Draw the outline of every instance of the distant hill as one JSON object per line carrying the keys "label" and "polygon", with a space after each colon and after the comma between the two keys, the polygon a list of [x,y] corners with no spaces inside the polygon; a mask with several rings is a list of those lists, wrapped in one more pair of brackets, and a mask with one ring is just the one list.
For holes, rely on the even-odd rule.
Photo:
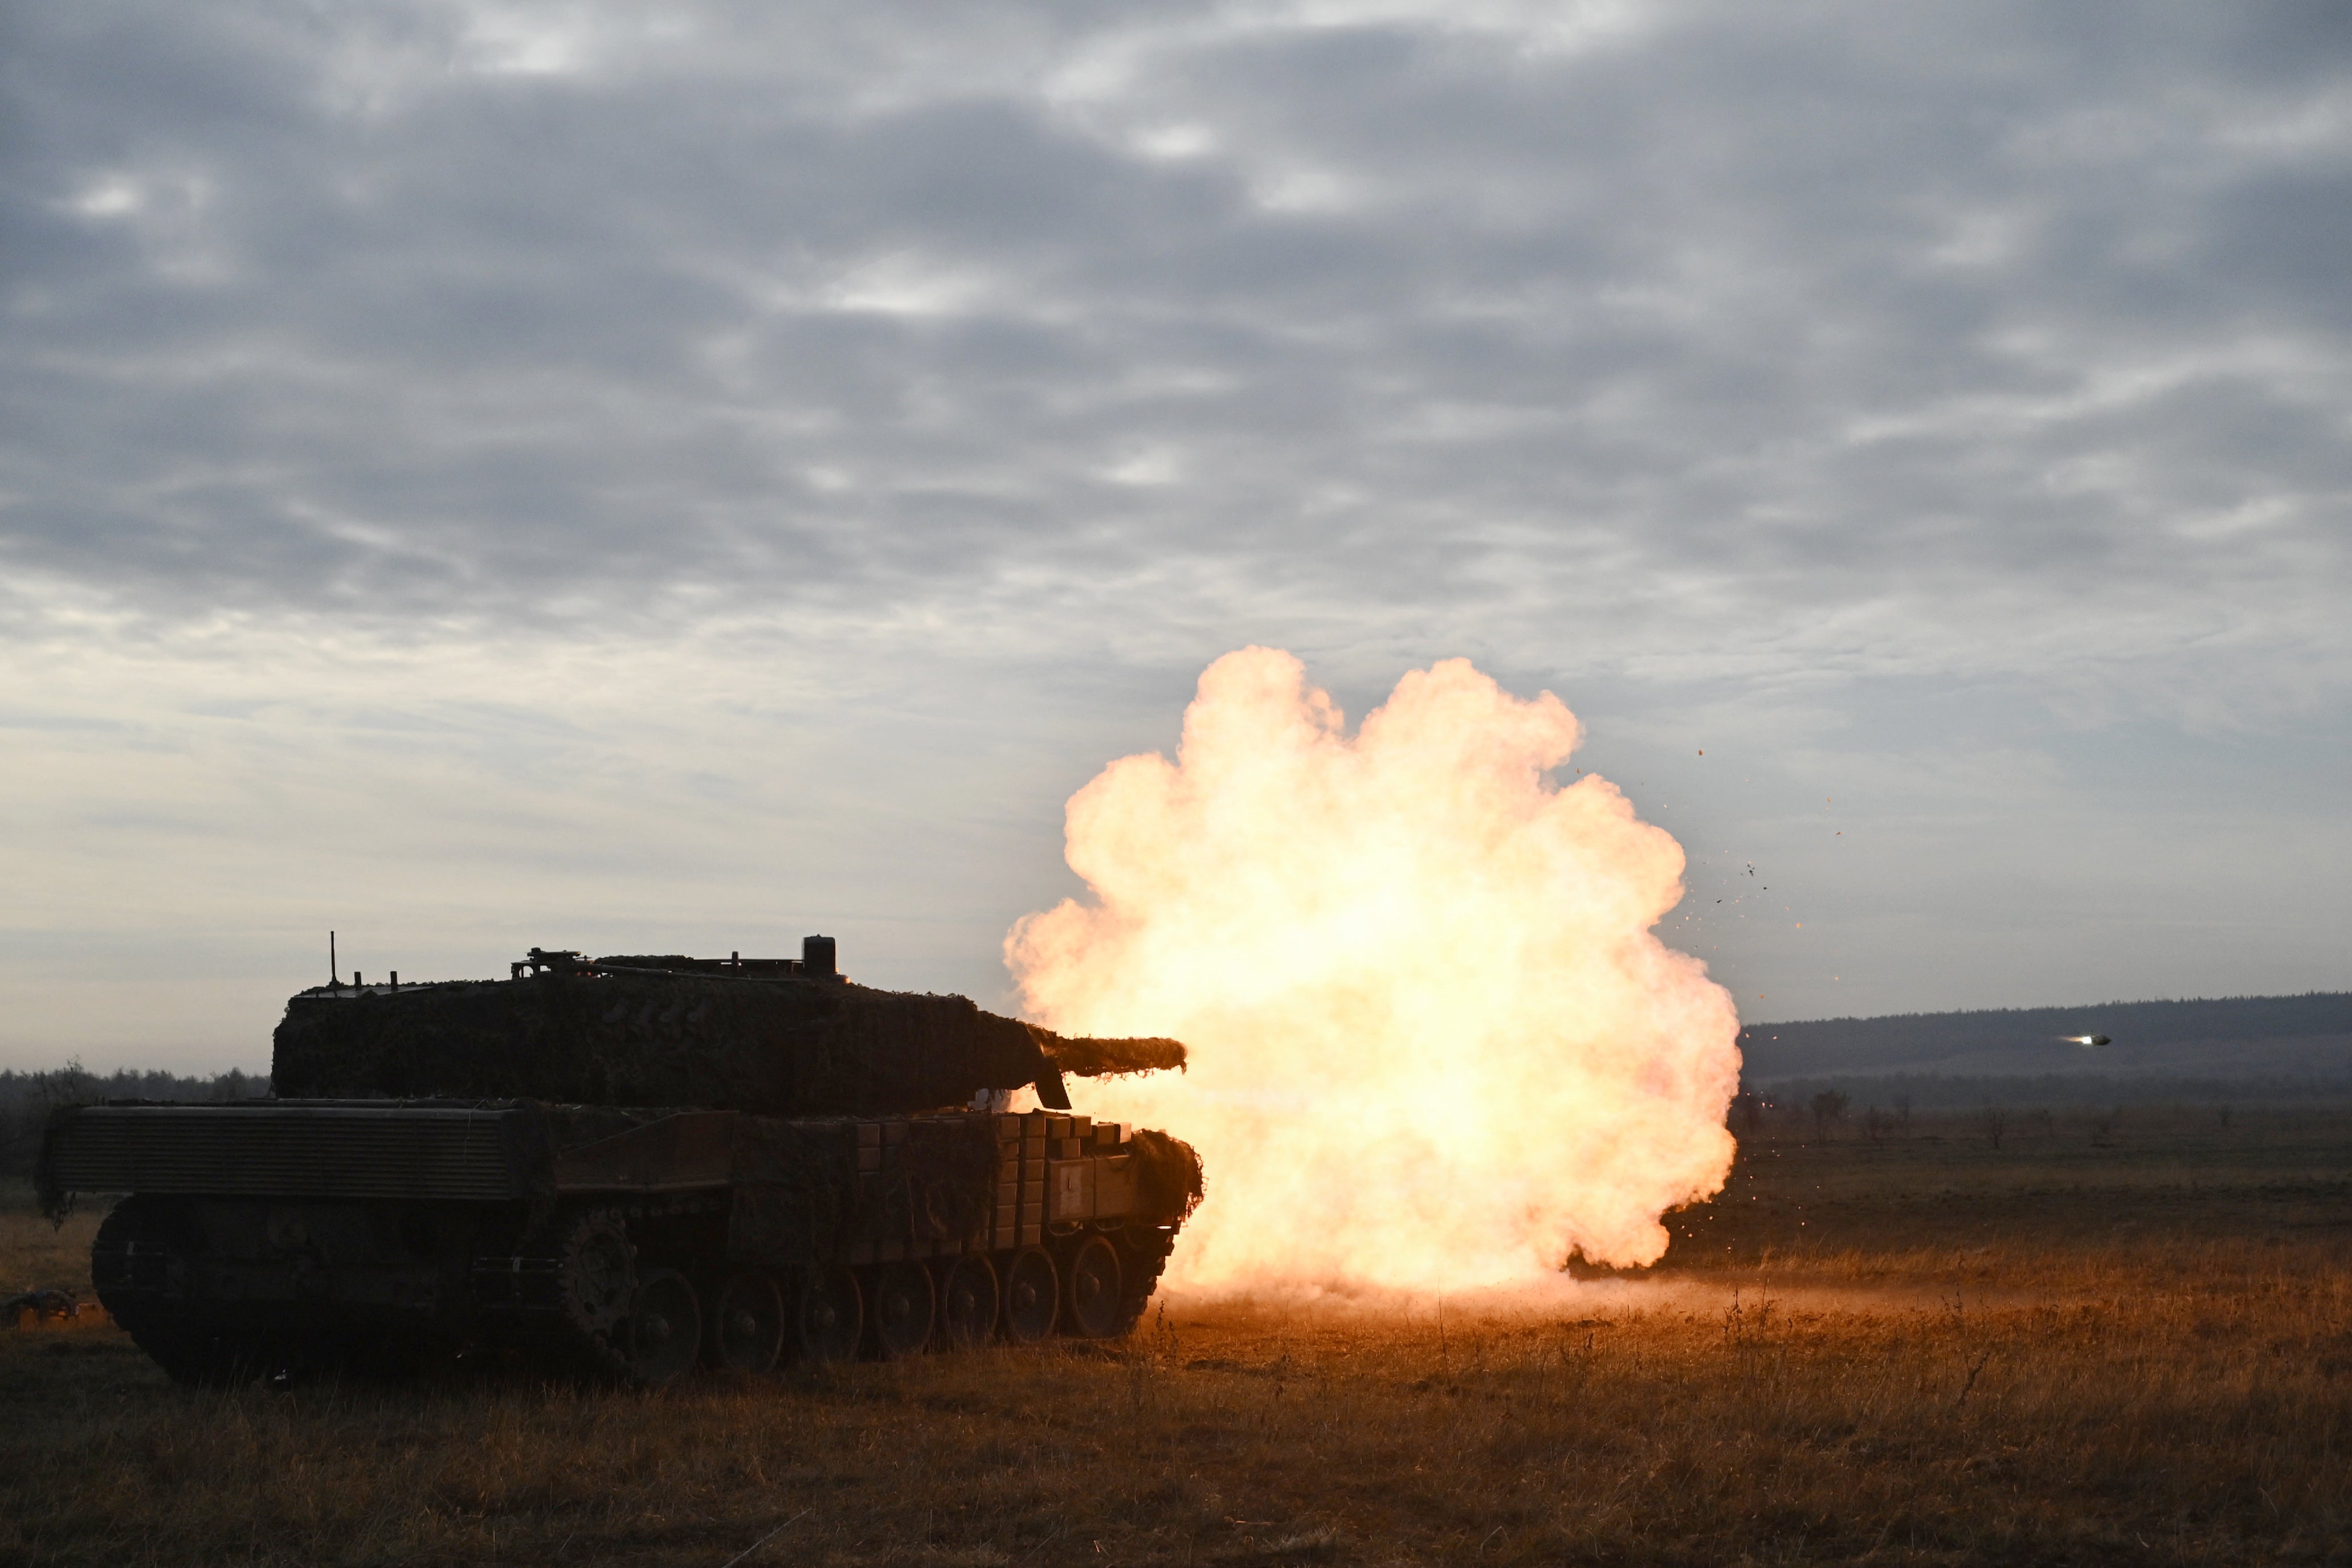
{"label": "distant hill", "polygon": [[[2310,993],[2300,995],[2114,1003],[2075,1007],[1991,1010],[1758,1024],[1742,1029],[1745,1078],[1759,1085],[1801,1077],[1914,1074],[1954,1076],[2033,1076],[2063,1074],[2190,1076],[2212,1079],[2352,1079],[2352,993]],[[2069,1043],[2067,1037],[2109,1035],[2112,1044],[2093,1049]]]}

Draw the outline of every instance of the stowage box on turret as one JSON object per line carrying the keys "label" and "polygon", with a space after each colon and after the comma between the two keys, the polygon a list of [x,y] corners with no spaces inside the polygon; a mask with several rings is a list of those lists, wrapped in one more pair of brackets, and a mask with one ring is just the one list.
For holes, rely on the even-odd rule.
{"label": "stowage box on turret", "polygon": [[[46,1206],[60,1214],[76,1193],[122,1193],[94,1242],[92,1277],[108,1311],[175,1378],[209,1384],[371,1362],[410,1364],[467,1349],[504,1349],[638,1383],[665,1383],[698,1363],[762,1373],[786,1356],[822,1360],[1127,1331],[1138,1319],[1202,1185],[1198,1156],[1175,1137],[1072,1115],[1063,1079],[1183,1067],[1177,1041],[1067,1038],[949,996],[877,992],[840,977],[830,938],[809,938],[801,961],[581,956],[536,950],[502,982],[328,985],[293,996],[275,1037],[271,1099],[196,1105],[117,1101],[57,1112],[36,1172]],[[1033,1086],[1044,1109],[1016,1115],[989,1108]]]}

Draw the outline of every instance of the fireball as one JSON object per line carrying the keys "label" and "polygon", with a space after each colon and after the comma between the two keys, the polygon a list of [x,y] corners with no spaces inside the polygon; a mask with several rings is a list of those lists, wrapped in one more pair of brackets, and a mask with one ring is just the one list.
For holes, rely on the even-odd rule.
{"label": "fireball", "polygon": [[1739,1075],[1735,1005],[1697,960],[1663,945],[1652,929],[1683,897],[1681,848],[1598,774],[1557,778],[1580,738],[1579,721],[1554,695],[1518,700],[1460,658],[1409,673],[1355,731],[1288,653],[1253,647],[1221,658],[1202,677],[1175,758],[1138,754],[1112,763],[1067,805],[1067,858],[1089,894],[1017,922],[1005,951],[1030,1016],[1064,1032],[1173,1036],[1192,1048],[1188,1073],[1096,1088],[1085,1110],[1166,1127],[1199,1145],[1209,1170],[1209,1194],[1171,1270],[1179,1280],[1205,1285],[1435,1289],[1512,1283],[1555,1274],[1571,1255],[1618,1266],[1654,1262],[1666,1247],[1662,1214],[1719,1190],[1734,1151],[1723,1121]]}

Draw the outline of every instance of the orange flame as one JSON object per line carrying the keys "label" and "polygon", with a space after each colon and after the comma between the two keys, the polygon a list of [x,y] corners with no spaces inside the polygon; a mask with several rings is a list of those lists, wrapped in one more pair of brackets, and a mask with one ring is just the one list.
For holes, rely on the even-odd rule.
{"label": "orange flame", "polygon": [[1524,702],[1459,658],[1407,674],[1351,739],[1339,710],[1288,653],[1255,647],[1220,658],[1202,676],[1175,763],[1154,753],[1115,761],[1069,801],[1066,858],[1094,894],[1015,923],[1005,953],[1032,1016],[1065,1033],[1175,1036],[1192,1047],[1189,1073],[1091,1085],[1084,1110],[1165,1127],[1201,1148],[1210,1184],[1171,1270],[1184,1283],[1438,1289],[1508,1284],[1553,1274],[1572,1253],[1616,1266],[1654,1262],[1666,1247],[1663,1212],[1719,1191],[1734,1150],[1723,1119],[1739,1073],[1735,1005],[1697,960],[1665,948],[1650,930],[1681,898],[1682,850],[1597,774],[1551,783],[1579,739],[1578,721],[1550,692]]}

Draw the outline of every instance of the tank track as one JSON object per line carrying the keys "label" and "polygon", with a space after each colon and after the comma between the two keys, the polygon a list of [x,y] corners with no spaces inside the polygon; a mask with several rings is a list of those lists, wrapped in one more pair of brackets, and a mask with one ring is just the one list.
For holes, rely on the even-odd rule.
{"label": "tank track", "polygon": [[120,1202],[100,1225],[92,1247],[91,1276],[102,1306],[135,1344],[176,1382],[194,1387],[230,1387],[251,1382],[269,1367],[274,1347],[260,1339],[222,1329],[184,1310],[189,1258],[195,1249],[193,1218],[171,1201],[133,1195]]}
{"label": "tank track", "polygon": [[1121,1262],[1121,1306],[1111,1339],[1124,1338],[1133,1331],[1146,1310],[1175,1245],[1176,1226],[1131,1225],[1118,1236]]}
{"label": "tank track", "polygon": [[[696,1204],[666,1205],[650,1215],[639,1206],[589,1204],[556,1209],[509,1252],[475,1257],[471,1289],[488,1341],[550,1370],[614,1384],[648,1382],[630,1340],[632,1306],[641,1283],[680,1253],[687,1237],[677,1228],[708,1221]],[[195,1214],[186,1202],[168,1197],[138,1194],[121,1200],[102,1222],[92,1249],[92,1274],[101,1302],[136,1344],[175,1381],[194,1387],[231,1388],[263,1377],[361,1369],[365,1346],[332,1322],[255,1321],[230,1303],[206,1298],[207,1247]],[[1105,1236],[1116,1245],[1120,1265],[1119,1308],[1106,1339],[1125,1338],[1143,1316],[1174,1247],[1175,1226],[1136,1223],[1120,1229],[1073,1233]],[[1066,1313],[1056,1329],[1062,1336],[1078,1332]],[[1056,1246],[1058,1268],[1069,1248]]]}

